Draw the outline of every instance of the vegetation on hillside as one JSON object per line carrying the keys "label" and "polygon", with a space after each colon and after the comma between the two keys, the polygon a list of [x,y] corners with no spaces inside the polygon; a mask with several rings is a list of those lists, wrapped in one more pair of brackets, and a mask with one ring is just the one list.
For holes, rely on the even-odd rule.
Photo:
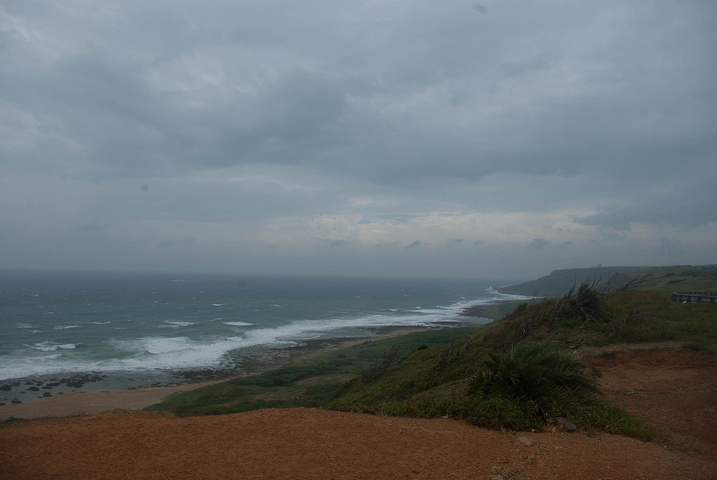
{"label": "vegetation on hillside", "polygon": [[575,285],[587,282],[593,284],[602,291],[613,291],[619,289],[632,282],[638,282],[640,289],[668,291],[687,290],[713,291],[717,290],[717,265],[705,265],[701,266],[640,267],[632,266],[578,268],[556,270],[541,278],[516,285],[502,287],[498,289],[503,293],[546,297],[562,295]]}
{"label": "vegetation on hillside", "polygon": [[153,411],[170,411],[182,416],[193,415],[213,415],[242,412],[264,408],[319,407],[325,405],[335,392],[348,380],[357,376],[379,375],[387,369],[392,361],[386,363],[387,358],[394,359],[417,349],[423,349],[449,343],[463,337],[475,328],[466,327],[429,330],[373,341],[365,341],[353,346],[326,352],[307,358],[298,358],[284,366],[264,373],[239,378],[187,392],[177,393],[146,409]]}
{"label": "vegetation on hillside", "polygon": [[490,354],[491,359],[485,362],[482,369],[470,379],[467,394],[483,401],[497,397],[522,401],[530,410],[533,415],[545,418],[567,416],[579,411],[583,404],[594,402],[600,392],[596,380],[585,372],[582,363],[576,358],[546,344],[526,342],[520,342],[514,346],[507,355]]}
{"label": "vegetation on hillside", "polygon": [[640,271],[645,267],[628,266],[608,267],[596,266],[588,268],[578,268],[554,270],[549,274],[534,280],[499,288],[499,292],[510,294],[545,297],[565,294],[573,286],[588,282],[593,283],[600,288],[608,288],[606,287],[618,288],[634,278],[633,272]]}
{"label": "vegetation on hillside", "polygon": [[[622,290],[608,294],[600,293],[592,284],[584,283],[560,297],[543,300],[532,305],[522,304],[510,315],[451,344],[410,353],[382,375],[367,382],[358,377],[344,385],[326,407],[340,410],[380,414],[425,417],[448,416],[465,419],[478,425],[496,428],[525,429],[542,427],[546,421],[557,416],[568,418],[577,425],[648,439],[657,438],[657,432],[609,403],[599,395],[587,369],[572,352],[618,343],[677,341],[686,348],[712,352],[717,342],[717,309],[714,304],[672,304],[669,292]],[[562,377],[579,382],[575,384],[553,379]]]}
{"label": "vegetation on hillside", "polygon": [[[480,426],[518,430],[539,429],[560,416],[581,427],[628,435],[648,440],[663,439],[655,429],[607,402],[600,394],[594,372],[581,363],[576,353],[616,343],[673,342],[682,348],[714,353],[717,342],[717,304],[679,304],[670,301],[670,289],[649,289],[621,288],[606,294],[594,281],[575,286],[563,295],[523,304],[500,320],[481,328],[434,330],[371,342],[293,362],[282,368],[256,376],[242,378],[170,397],[150,409],[172,411],[184,415],[229,413],[269,407],[318,406],[337,410],[427,418],[445,416],[463,419]],[[687,289],[710,289],[715,267],[680,268],[676,271],[659,270],[646,277],[644,272],[630,272],[631,278],[653,288],[674,280]]]}
{"label": "vegetation on hillside", "polygon": [[643,290],[678,291],[717,291],[717,265],[706,265],[702,266],[688,266],[654,267],[632,272],[627,275],[628,279],[642,278],[639,288]]}

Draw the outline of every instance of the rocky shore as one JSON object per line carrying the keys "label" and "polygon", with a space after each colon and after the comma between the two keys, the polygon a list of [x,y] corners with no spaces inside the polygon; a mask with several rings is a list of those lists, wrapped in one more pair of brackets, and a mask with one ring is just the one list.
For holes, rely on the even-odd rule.
{"label": "rocky shore", "polygon": [[[140,409],[159,402],[163,398],[175,392],[186,391],[240,376],[257,374],[280,367],[293,357],[312,355],[329,349],[374,339],[385,338],[422,330],[416,327],[388,327],[372,329],[373,336],[350,339],[341,338],[308,340],[297,346],[277,349],[257,349],[249,354],[244,350],[236,361],[240,368],[177,370],[167,372],[167,382],[146,383],[139,387],[114,388],[110,387],[102,388],[101,382],[109,377],[105,374],[88,373],[10,380],[0,384],[0,390],[5,398],[12,397],[13,393],[24,395],[30,401],[20,401],[15,394],[13,400],[0,402],[0,421],[12,418],[34,418],[96,413],[119,408],[131,410]],[[135,381],[140,384],[141,378],[128,378],[124,383]],[[456,323],[458,327],[464,324]]]}

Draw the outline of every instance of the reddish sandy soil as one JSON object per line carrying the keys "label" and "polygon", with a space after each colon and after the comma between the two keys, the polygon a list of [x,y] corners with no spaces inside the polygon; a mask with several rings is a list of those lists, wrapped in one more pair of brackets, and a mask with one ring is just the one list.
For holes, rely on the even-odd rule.
{"label": "reddish sandy soil", "polygon": [[682,448],[695,449],[706,452],[717,453],[717,355],[668,349],[618,351],[605,355],[582,358],[603,375],[600,379],[603,390],[612,402],[636,416],[647,420],[662,430],[674,434],[676,444]]}
{"label": "reddish sandy soil", "polygon": [[269,410],[213,417],[176,418],[168,414],[114,411],[92,416],[48,419],[11,424],[0,428],[0,477],[11,479],[143,479],[147,478],[248,479],[415,479],[575,479],[717,479],[717,461],[715,437],[716,374],[714,356],[696,353],[655,350],[617,353],[588,359],[591,365],[601,371],[603,384],[611,400],[666,429],[678,433],[690,450],[653,444],[611,435],[590,436],[584,433],[503,433],[481,429],[450,419],[425,420],[381,417],[305,409]]}

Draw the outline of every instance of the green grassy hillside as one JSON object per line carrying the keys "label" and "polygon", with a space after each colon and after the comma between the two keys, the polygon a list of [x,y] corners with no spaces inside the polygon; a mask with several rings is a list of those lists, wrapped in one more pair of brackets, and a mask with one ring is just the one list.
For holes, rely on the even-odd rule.
{"label": "green grassy hillside", "polygon": [[632,266],[581,268],[556,270],[541,278],[516,285],[503,287],[499,289],[502,293],[546,297],[565,294],[572,286],[584,282],[593,282],[601,289],[615,290],[629,283],[637,281],[636,288],[651,290],[668,290],[672,291],[681,290],[717,290],[717,265],[699,266],[640,267]]}
{"label": "green grassy hillside", "polygon": [[626,276],[631,279],[641,279],[638,288],[645,290],[678,291],[717,291],[717,265],[707,265],[703,266],[688,266],[654,267],[631,272]]}
{"label": "green grassy hillside", "polygon": [[[448,416],[465,419],[482,426],[522,429],[540,427],[548,417],[562,416],[588,428],[600,428],[645,438],[653,435],[636,421],[595,395],[580,399],[578,408],[545,408],[543,399],[539,401],[524,394],[476,394],[476,379],[486,375],[499,382],[498,388],[489,387],[488,392],[507,391],[504,384],[513,385],[537,380],[530,375],[546,376],[545,369],[538,359],[524,361],[522,366],[516,358],[524,354],[516,351],[516,346],[537,345],[547,352],[554,350],[557,354],[616,343],[675,341],[690,349],[712,352],[717,344],[717,305],[671,303],[669,292],[626,290],[602,295],[585,283],[562,297],[542,301],[533,305],[523,304],[505,318],[448,345],[411,352],[379,376],[367,379],[358,377],[343,385],[326,407],[338,410],[424,417]],[[558,396],[573,388],[566,385],[556,390]],[[573,376],[590,372],[573,371]]]}
{"label": "green grassy hillside", "polygon": [[628,266],[604,267],[598,267],[553,270],[550,274],[534,280],[515,285],[502,287],[498,289],[501,293],[531,296],[546,297],[565,294],[571,288],[584,282],[593,282],[599,287],[606,287],[610,285],[614,288],[619,288],[635,276],[627,276],[635,271],[642,271],[645,267]]}

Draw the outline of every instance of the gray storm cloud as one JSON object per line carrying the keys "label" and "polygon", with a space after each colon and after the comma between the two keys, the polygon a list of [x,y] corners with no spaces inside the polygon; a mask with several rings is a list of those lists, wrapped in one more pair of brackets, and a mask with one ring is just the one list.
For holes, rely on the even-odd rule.
{"label": "gray storm cloud", "polygon": [[0,267],[181,270],[366,275],[529,277],[553,268],[603,264],[656,264],[675,257],[684,263],[711,263],[717,254],[716,163],[717,86],[716,5],[701,1],[514,2],[496,1],[461,5],[406,1],[344,4],[315,0],[261,4],[253,2],[67,2],[3,2],[0,15]]}

